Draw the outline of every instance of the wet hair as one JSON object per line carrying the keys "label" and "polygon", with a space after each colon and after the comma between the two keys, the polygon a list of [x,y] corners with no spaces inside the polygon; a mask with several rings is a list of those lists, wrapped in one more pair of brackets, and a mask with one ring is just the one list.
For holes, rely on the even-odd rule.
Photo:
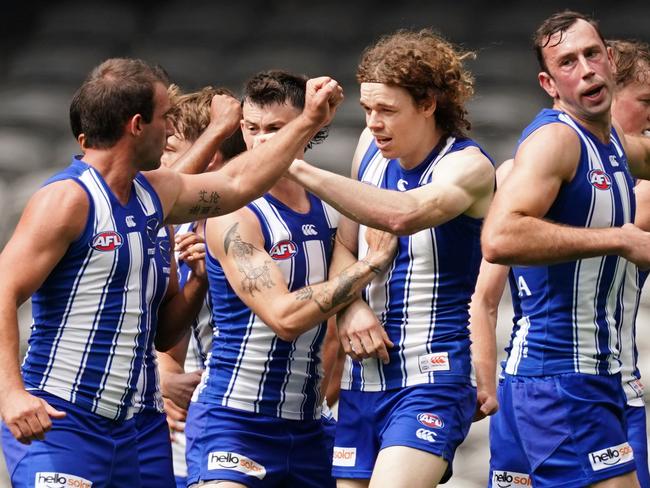
{"label": "wet hair", "polygon": [[545,19],[536,31],[533,37],[533,46],[541,71],[549,72],[543,53],[543,48],[549,46],[551,39],[555,34],[560,33],[557,42],[550,47],[558,46],[563,40],[565,32],[579,20],[584,20],[593,26],[605,46],[605,40],[600,30],[598,22],[594,19],[584,14],[569,10],[556,13]]}
{"label": "wet hair", "polygon": [[608,40],[606,45],[612,49],[614,61],[616,67],[615,80],[618,87],[623,87],[635,81],[650,82],[650,45],[644,42],[633,40]]}
{"label": "wet hair", "polygon": [[[257,73],[244,84],[242,102],[247,102],[262,108],[275,104],[283,105],[288,104],[302,111],[304,109],[307,77],[303,75],[297,75],[281,70],[270,70]],[[322,127],[307,145],[308,149],[324,141],[328,135],[328,127]]]}
{"label": "wet hair", "polygon": [[76,139],[83,132],[85,139],[85,146],[90,148],[105,149],[114,146],[123,135],[125,123],[136,114],[140,114],[146,123],[151,122],[154,110],[155,83],[161,83],[166,87],[169,83],[167,73],[159,66],[151,66],[141,59],[113,58],[105,61],[92,70],[71,101],[69,115],[71,129]]}
{"label": "wet hair", "polygon": [[474,81],[472,75],[463,65],[466,59],[475,57],[474,53],[463,51],[430,29],[423,29],[418,31],[401,30],[383,37],[375,44],[369,47],[363,52],[356,76],[358,83],[371,82],[397,86],[407,90],[418,107],[426,106],[435,99],[436,104],[435,115],[436,124],[448,135],[463,136],[471,128],[465,104],[474,94]]}

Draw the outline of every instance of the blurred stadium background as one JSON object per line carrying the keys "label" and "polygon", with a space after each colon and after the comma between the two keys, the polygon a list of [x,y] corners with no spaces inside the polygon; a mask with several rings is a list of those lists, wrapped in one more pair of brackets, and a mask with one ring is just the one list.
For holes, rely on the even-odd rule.
{"label": "blurred stadium background", "polygon": [[[68,125],[68,103],[89,70],[106,58],[118,56],[140,57],[152,63],[160,63],[184,90],[189,91],[208,84],[226,86],[238,93],[243,80],[260,69],[281,68],[314,76],[326,74],[335,77],[344,87],[347,97],[332,126],[329,139],[310,153],[310,161],[347,175],[352,154],[364,122],[354,75],[362,49],[383,34],[399,28],[433,27],[450,40],[478,54],[467,66],[476,76],[476,96],[469,106],[474,136],[498,163],[510,157],[520,131],[541,107],[550,103],[536,82],[536,64],[529,40],[537,24],[552,12],[569,8],[592,14],[600,20],[603,33],[607,38],[633,38],[649,41],[650,3],[644,0],[614,2],[555,0],[523,1],[435,0],[305,2],[298,0],[250,0],[237,2],[161,0],[95,2],[34,0],[14,3],[0,15],[0,209],[0,249],[6,243],[28,198],[50,174],[66,166],[77,147]],[[486,485],[488,452],[487,435],[488,421],[475,424],[456,458],[454,478],[446,486],[453,488],[472,488]],[[641,369],[650,375],[650,342],[641,323],[649,321],[648,300],[644,295],[639,327]],[[509,299],[504,296],[499,328],[500,350],[509,335]],[[23,338],[27,338],[30,319],[29,303],[21,309],[20,320]],[[10,487],[0,459],[0,487]]]}

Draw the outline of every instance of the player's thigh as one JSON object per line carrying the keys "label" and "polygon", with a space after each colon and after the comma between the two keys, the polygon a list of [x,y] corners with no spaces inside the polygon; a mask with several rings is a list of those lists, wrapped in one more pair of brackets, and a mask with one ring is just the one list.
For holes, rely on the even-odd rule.
{"label": "player's thigh", "polygon": [[370,480],[366,479],[349,479],[341,478],[336,480],[336,488],[368,488]]}
{"label": "player's thigh", "polygon": [[639,483],[635,472],[630,472],[623,475],[612,478],[595,483],[591,485],[590,484],[591,488],[639,488]]}
{"label": "player's thigh", "polygon": [[437,486],[446,471],[448,463],[441,457],[428,452],[404,446],[391,446],[381,450],[377,458],[370,483],[370,488],[377,488],[389,486],[393,488],[431,488]]}
{"label": "player's thigh", "polygon": [[231,481],[227,481],[211,480],[213,481],[202,482],[191,485],[191,488],[247,488],[246,485]]}

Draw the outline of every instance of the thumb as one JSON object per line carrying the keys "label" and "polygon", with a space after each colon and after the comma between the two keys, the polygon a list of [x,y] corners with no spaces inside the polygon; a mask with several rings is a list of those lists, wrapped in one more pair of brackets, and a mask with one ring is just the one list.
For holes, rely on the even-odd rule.
{"label": "thumb", "polygon": [[47,414],[52,418],[59,419],[64,418],[67,414],[66,412],[60,411],[57,410],[44,400],[41,400],[45,409]]}
{"label": "thumb", "polygon": [[390,340],[387,334],[385,329],[383,327],[381,328],[382,336],[383,340],[386,345],[391,348],[394,347],[394,343]]}

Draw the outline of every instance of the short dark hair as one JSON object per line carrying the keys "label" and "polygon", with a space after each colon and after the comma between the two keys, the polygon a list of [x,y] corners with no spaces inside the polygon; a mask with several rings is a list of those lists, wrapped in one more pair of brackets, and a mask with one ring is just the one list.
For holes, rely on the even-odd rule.
{"label": "short dark hair", "polygon": [[122,137],[125,123],[134,115],[141,114],[146,123],[151,122],[154,110],[154,101],[155,83],[161,83],[166,86],[170,83],[166,72],[159,66],[151,66],[142,60],[127,58],[111,58],[95,67],[73,97],[70,107],[70,123],[73,134],[77,138],[82,132],[85,137],[85,147],[103,149],[112,147]]}
{"label": "short dark hair", "polygon": [[533,37],[533,45],[541,71],[549,72],[543,54],[543,48],[549,45],[552,36],[558,33],[560,34],[558,41],[554,46],[561,43],[565,32],[579,20],[584,20],[593,26],[605,46],[606,42],[600,30],[598,21],[587,15],[575,11],[565,10],[564,11],[555,13],[542,22],[536,31]]}
{"label": "short dark hair", "polygon": [[[251,77],[244,85],[243,91],[242,102],[248,102],[261,108],[274,104],[288,104],[302,111],[304,109],[307,77],[303,75],[297,75],[281,70],[270,70],[260,72]],[[314,145],[322,142],[328,137],[328,127],[322,127],[306,146],[310,149]]]}
{"label": "short dark hair", "polygon": [[618,87],[623,87],[637,80],[641,81],[650,80],[650,78],[646,78],[650,75],[650,45],[644,42],[633,40],[608,40],[606,45],[612,49],[614,61],[616,68],[615,80]]}

